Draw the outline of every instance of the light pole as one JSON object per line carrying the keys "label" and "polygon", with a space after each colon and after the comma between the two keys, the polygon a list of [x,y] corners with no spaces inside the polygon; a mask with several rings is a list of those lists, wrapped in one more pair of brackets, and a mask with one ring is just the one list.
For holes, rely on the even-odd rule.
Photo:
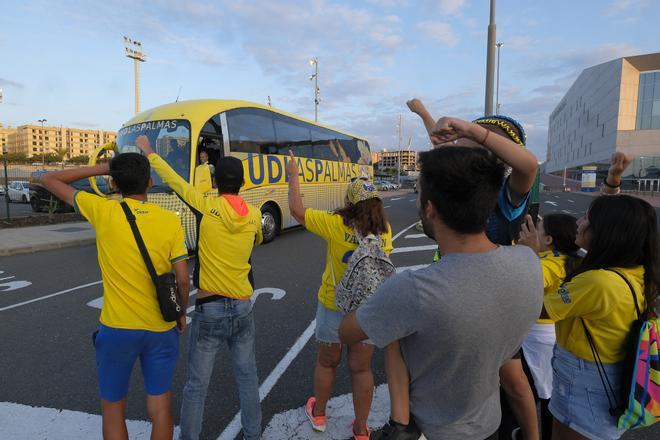
{"label": "light pole", "polygon": [[496,42],[497,52],[497,74],[496,95],[496,103],[495,110],[498,115],[500,112],[499,95],[500,73],[500,50],[503,45],[502,41],[497,43]]}
{"label": "light pole", "polygon": [[42,149],[41,147],[42,155],[42,169],[45,169],[45,143],[44,145],[45,137],[43,132],[44,130],[44,123],[48,121],[45,119],[39,119],[38,122],[40,122],[42,128],[41,133],[41,137]]}
{"label": "light pole", "polygon": [[319,62],[318,57],[313,57],[315,58],[309,60],[310,66],[315,66],[315,74],[310,75],[309,79],[315,81],[314,97],[315,111],[315,122],[318,122],[318,107],[320,100],[320,92],[318,84],[318,64]]}
{"label": "light pole", "polygon": [[398,132],[398,138],[397,161],[397,184],[401,185],[400,184],[401,164],[401,154],[402,132],[402,114],[399,115]]}
{"label": "light pole", "polygon": [[486,79],[485,106],[484,115],[488,116],[493,114],[493,93],[494,73],[494,69],[496,41],[496,27],[495,20],[496,0],[490,0],[490,19],[488,29],[487,54]]}
{"label": "light pole", "polygon": [[142,50],[141,43],[124,36],[125,53],[127,57],[133,59],[134,63],[134,71],[135,93],[135,114],[139,113],[139,73],[138,62],[146,62],[146,56]]}

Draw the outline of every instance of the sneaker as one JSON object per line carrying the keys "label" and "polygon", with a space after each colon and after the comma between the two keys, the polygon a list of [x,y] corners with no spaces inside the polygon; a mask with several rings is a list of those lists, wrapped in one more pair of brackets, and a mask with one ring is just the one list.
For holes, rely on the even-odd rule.
{"label": "sneaker", "polygon": [[372,433],[371,440],[418,440],[421,435],[421,432],[412,420],[410,424],[406,426],[390,420],[386,425]]}
{"label": "sneaker", "polygon": [[354,428],[354,424],[355,422],[352,423],[353,435],[353,439],[356,440],[370,440],[370,431],[368,425],[367,428],[367,433],[365,434],[356,434]]}
{"label": "sneaker", "polygon": [[312,425],[313,430],[319,432],[325,432],[326,428],[326,415],[314,416],[313,412],[316,401],[315,397],[310,397],[307,402],[305,406],[305,413],[307,417]]}

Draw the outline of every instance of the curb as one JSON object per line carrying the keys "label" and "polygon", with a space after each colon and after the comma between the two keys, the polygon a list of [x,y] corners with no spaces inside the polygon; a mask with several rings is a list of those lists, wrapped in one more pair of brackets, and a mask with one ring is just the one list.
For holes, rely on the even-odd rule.
{"label": "curb", "polygon": [[0,248],[0,256],[11,256],[19,254],[34,253],[43,251],[54,250],[87,245],[95,244],[96,240],[95,236],[90,238],[70,240],[55,242],[33,245],[21,246],[4,249]]}

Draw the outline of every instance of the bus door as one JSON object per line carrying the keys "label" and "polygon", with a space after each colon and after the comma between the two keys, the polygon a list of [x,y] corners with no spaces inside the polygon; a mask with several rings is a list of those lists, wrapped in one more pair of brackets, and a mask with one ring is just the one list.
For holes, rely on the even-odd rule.
{"label": "bus door", "polygon": [[203,192],[207,192],[216,187],[215,180],[215,168],[218,160],[226,155],[225,144],[223,133],[223,123],[226,128],[226,118],[224,113],[216,115],[207,121],[202,128],[198,139],[196,155],[197,159],[195,169],[194,184],[197,189]]}

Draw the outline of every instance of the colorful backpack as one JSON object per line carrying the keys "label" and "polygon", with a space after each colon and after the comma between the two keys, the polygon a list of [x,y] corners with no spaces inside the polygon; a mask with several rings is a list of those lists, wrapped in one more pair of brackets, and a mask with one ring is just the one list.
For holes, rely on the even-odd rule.
{"label": "colorful backpack", "polygon": [[357,234],[359,245],[348,260],[347,268],[338,284],[335,279],[334,269],[332,274],[335,287],[335,302],[340,311],[348,313],[356,309],[371,296],[384,281],[396,272],[395,267],[381,247],[381,239],[372,234],[362,238]]}

